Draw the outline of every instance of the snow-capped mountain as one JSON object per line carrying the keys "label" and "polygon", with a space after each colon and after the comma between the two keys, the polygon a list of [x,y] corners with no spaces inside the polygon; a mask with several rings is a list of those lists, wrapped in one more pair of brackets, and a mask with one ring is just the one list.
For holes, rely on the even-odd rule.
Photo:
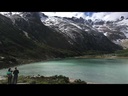
{"label": "snow-capped mountain", "polygon": [[76,32],[80,33],[80,31],[85,31],[89,33],[90,32],[90,34],[95,34],[90,31],[95,31],[95,32],[96,35],[98,31],[99,32],[103,34],[110,40],[116,44],[118,44],[122,46],[123,41],[128,41],[124,39],[128,39],[128,18],[124,18],[123,16],[115,21],[103,21],[102,19],[98,19],[92,20],[90,19],[86,20],[81,17],[79,18],[74,17],[70,18],[66,17],[50,16],[41,16],[41,21],[42,19],[43,24],[45,24],[45,25],[55,29],[56,30],[60,32],[63,32],[63,34],[67,34],[69,37],[73,38],[72,33],[70,35],[71,30],[75,30]]}
{"label": "snow-capped mountain", "polygon": [[5,13],[7,14],[2,13],[2,16],[4,16],[9,19],[12,23],[13,26],[19,30],[21,30],[23,35],[28,39],[34,41],[34,42],[38,42],[42,44],[45,44],[54,48],[60,49],[73,51],[78,52],[86,52],[87,50],[106,51],[111,51],[111,52],[115,50],[121,49],[121,47],[113,43],[101,32],[99,32],[97,28],[93,27],[92,26],[92,21],[90,20],[86,20],[82,18],[78,18],[74,17],[71,18],[54,16],[46,16],[45,14],[38,12],[19,12],[17,13]]}
{"label": "snow-capped mountain", "polygon": [[[64,18],[62,17],[54,16],[50,16],[44,19],[44,17],[41,17],[41,19],[44,25],[45,25],[53,29],[54,29],[59,32],[73,39],[74,41],[75,39],[75,34],[78,34],[82,39],[83,37],[82,33],[87,33],[94,34],[92,31],[96,31],[95,34],[100,34],[97,32],[97,29],[92,27],[89,22],[88,22],[82,18],[78,18],[74,17],[70,18],[64,17]],[[83,32],[84,31],[86,32]]]}
{"label": "snow-capped mountain", "polygon": [[0,14],[1,14],[5,16],[10,17],[10,16],[18,14],[18,15],[22,16],[22,12],[0,12]]}
{"label": "snow-capped mountain", "polygon": [[[60,30],[65,34],[67,34],[71,36],[70,32],[67,31],[73,30],[83,30],[89,32],[91,31],[89,30],[97,31],[102,33],[106,36],[113,42],[117,44],[119,44],[118,41],[122,41],[119,39],[127,39],[128,37],[128,18],[127,18],[123,16],[122,16],[116,21],[104,21],[100,19],[91,20],[91,19],[86,20],[81,17],[79,18],[74,17],[70,18],[66,17],[50,16],[46,16],[45,14],[40,12],[39,14],[42,22],[47,26],[51,27],[55,27],[56,30]],[[24,20],[29,20],[25,17],[29,17],[31,13],[32,12],[0,12],[0,14],[1,14],[7,17],[11,18],[11,21],[12,19],[14,24],[15,20],[14,18],[24,18]],[[69,27],[64,27],[67,25],[69,25]],[[74,28],[74,29],[72,28],[73,26]],[[26,13],[27,15],[24,14]],[[78,32],[80,31],[76,31]]]}
{"label": "snow-capped mountain", "polygon": [[128,38],[128,19],[126,18],[127,19],[122,19],[115,21],[104,21],[101,25],[100,23],[95,25],[96,24],[91,25],[98,30],[100,32],[101,32],[106,36],[113,42],[116,44],[118,44],[124,47],[124,48],[128,48],[128,47],[125,47],[127,46],[123,44],[124,40],[126,42]]}
{"label": "snow-capped mountain", "polygon": [[[128,41],[127,38],[127,19],[120,20],[115,22],[108,22],[100,20],[98,20],[94,21],[90,19],[86,20],[81,17],[81,18],[72,17],[72,18],[53,16],[48,16],[42,13],[38,12],[1,12],[0,15],[0,57],[6,57],[4,56],[16,58],[11,61],[14,62],[20,59],[32,60],[41,59],[58,58],[75,56],[89,54],[101,54],[114,52],[118,50],[122,50],[124,48],[120,47],[123,46],[127,49],[128,46],[126,46]],[[0,62],[0,64],[8,64],[10,65],[15,63],[10,63],[9,59],[8,58],[8,62],[2,63],[5,61]],[[121,46],[115,44],[118,41]]]}
{"label": "snow-capped mountain", "polygon": [[[86,20],[81,17],[79,18],[74,17],[70,18],[66,17],[48,16],[47,16],[43,13],[40,12],[39,14],[42,22],[47,26],[51,26],[50,27],[54,26],[58,27],[59,31],[60,29],[61,31],[66,33],[67,31],[67,34],[69,34],[68,29],[69,28],[65,29],[64,27],[64,23],[69,25],[77,27],[78,29],[75,30],[81,30],[88,31],[92,30],[97,31],[102,33],[106,36],[112,41],[115,42],[119,40],[120,39],[127,39],[128,37],[128,18],[127,18],[123,16],[122,16],[116,21],[104,21],[100,19],[91,20],[91,19]],[[21,17],[25,19],[25,21],[26,19],[27,21],[26,16],[29,17],[29,15],[32,13],[30,12],[0,12],[0,14],[1,14],[12,19],[14,23],[15,19],[12,18],[21,18]],[[63,25],[59,23],[62,23],[63,21]],[[24,14],[26,13],[27,15]],[[66,31],[64,30],[68,30]],[[57,28],[56,29],[57,31]]]}

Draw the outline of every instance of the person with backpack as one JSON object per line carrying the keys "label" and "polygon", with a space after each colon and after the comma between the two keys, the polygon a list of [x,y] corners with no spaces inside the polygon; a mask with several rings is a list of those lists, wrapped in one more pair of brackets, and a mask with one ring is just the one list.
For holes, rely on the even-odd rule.
{"label": "person with backpack", "polygon": [[8,84],[11,84],[12,82],[12,71],[10,67],[7,72],[8,80]]}
{"label": "person with backpack", "polygon": [[16,84],[17,82],[19,71],[16,66],[15,69],[13,72],[14,75],[13,80],[13,84]]}

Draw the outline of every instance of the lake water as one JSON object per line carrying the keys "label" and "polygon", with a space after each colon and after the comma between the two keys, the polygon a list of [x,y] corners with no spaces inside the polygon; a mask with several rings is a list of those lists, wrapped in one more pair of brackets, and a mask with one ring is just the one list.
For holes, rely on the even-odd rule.
{"label": "lake water", "polygon": [[[128,60],[126,59],[83,59],[77,58],[79,59],[73,58],[75,59],[66,59],[56,60],[44,62],[40,62],[34,63],[18,66],[20,73],[19,75],[37,75],[39,74],[45,76],[62,75],[66,76],[70,78],[79,79],[89,82],[92,82],[102,84],[128,84]],[[3,69],[1,70],[0,71],[0,75],[6,75],[7,69]]]}

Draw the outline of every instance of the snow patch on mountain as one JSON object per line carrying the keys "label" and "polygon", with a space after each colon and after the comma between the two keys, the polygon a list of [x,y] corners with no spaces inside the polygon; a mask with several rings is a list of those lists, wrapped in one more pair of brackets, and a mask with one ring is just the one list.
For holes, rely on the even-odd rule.
{"label": "snow patch on mountain", "polygon": [[82,30],[82,28],[76,24],[74,23],[69,23],[71,24]]}
{"label": "snow patch on mountain", "polygon": [[128,27],[124,27],[126,28],[121,28],[120,31],[124,33],[127,38],[128,38]]}
{"label": "snow patch on mountain", "polygon": [[72,45],[74,44],[70,41],[67,41]]}
{"label": "snow patch on mountain", "polygon": [[119,25],[128,25],[128,19],[125,19],[121,21],[116,23]]}
{"label": "snow patch on mountain", "polygon": [[107,36],[107,32],[102,33],[106,36]]}
{"label": "snow patch on mountain", "polygon": [[57,18],[50,16],[48,17],[50,18],[44,19],[42,16],[41,20],[46,26],[57,25],[61,22],[63,21],[59,18]]}
{"label": "snow patch on mountain", "polygon": [[26,37],[30,39],[30,37],[29,37],[27,32],[23,31],[23,33],[24,33]]}
{"label": "snow patch on mountain", "polygon": [[77,36],[76,37],[76,33],[78,36],[78,34],[82,37],[80,38],[84,38],[82,34],[81,35],[82,28],[76,23],[75,23],[71,20],[64,19],[63,17],[51,16],[47,17],[49,18],[45,18],[45,20],[41,20],[43,23],[44,24],[47,26],[48,26],[54,29],[58,32],[59,32],[65,36],[68,36],[69,37],[75,41]]}
{"label": "snow patch on mountain", "polygon": [[21,16],[22,17],[23,16],[22,12],[0,12],[0,14],[5,15],[3,16],[10,17],[11,15],[15,15],[16,14]]}
{"label": "snow patch on mountain", "polygon": [[42,15],[41,20],[43,23],[47,18],[48,17],[43,17]]}
{"label": "snow patch on mountain", "polygon": [[114,42],[114,43],[122,46],[124,48],[122,49],[127,49],[128,47],[128,39],[118,39],[112,42]]}
{"label": "snow patch on mountain", "polygon": [[127,49],[128,47],[128,39],[122,39],[120,45],[125,49]]}

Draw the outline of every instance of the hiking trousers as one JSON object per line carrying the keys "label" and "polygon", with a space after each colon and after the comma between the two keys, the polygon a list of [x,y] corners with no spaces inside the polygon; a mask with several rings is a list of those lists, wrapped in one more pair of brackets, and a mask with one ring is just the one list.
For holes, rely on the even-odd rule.
{"label": "hiking trousers", "polygon": [[16,84],[17,82],[18,76],[14,76],[13,80],[13,84]]}
{"label": "hiking trousers", "polygon": [[12,77],[8,77],[8,84],[11,84],[12,82]]}

